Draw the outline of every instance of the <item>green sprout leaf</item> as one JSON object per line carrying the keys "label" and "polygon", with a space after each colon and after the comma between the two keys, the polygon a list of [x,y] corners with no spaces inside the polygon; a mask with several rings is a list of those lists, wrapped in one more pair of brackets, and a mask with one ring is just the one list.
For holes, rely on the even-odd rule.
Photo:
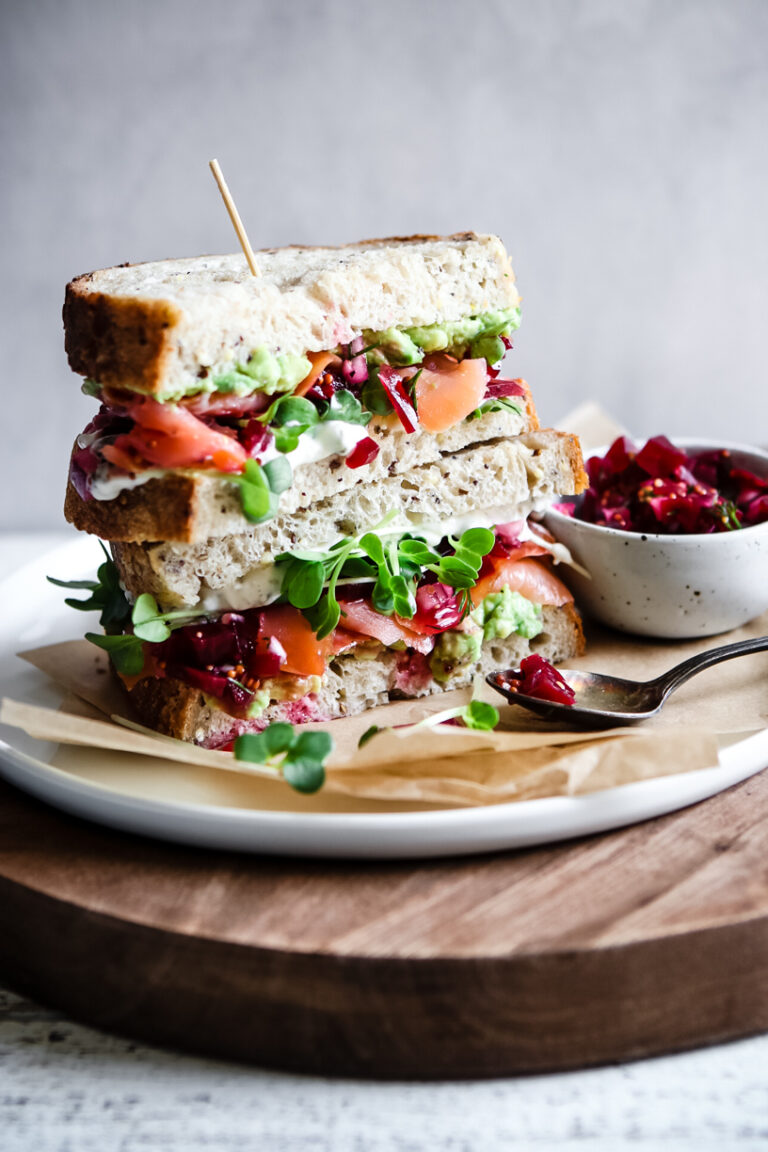
{"label": "green sprout leaf", "polygon": [[380,415],[386,415],[394,411],[393,406],[386,391],[380,381],[376,372],[371,372],[368,380],[363,386],[361,392],[362,404],[369,412]]}
{"label": "green sprout leaf", "polygon": [[523,407],[519,399],[508,397],[498,397],[493,399],[486,401],[466,417],[467,420],[478,419],[489,413],[496,412],[511,412],[522,416]]}
{"label": "green sprout leaf", "polygon": [[461,717],[468,728],[479,730],[493,730],[499,722],[499,711],[491,704],[474,698],[464,709]]}
{"label": "green sprout leaf", "polygon": [[495,542],[495,535],[490,529],[482,528],[474,528],[464,532],[460,538],[459,543],[460,547],[473,552],[482,557],[493,549]]}
{"label": "green sprout leaf", "polygon": [[132,619],[134,635],[150,643],[161,643],[171,635],[171,629],[161,615],[156,601],[150,594],[144,593],[137,598],[132,615]]}
{"label": "green sprout leaf", "polygon": [[293,563],[293,570],[289,569],[287,573],[287,599],[293,606],[302,610],[310,608],[317,603],[321,596],[325,581],[325,567],[323,563],[318,561],[303,562],[296,560]]}
{"label": "green sprout leaf", "polygon": [[358,748],[362,748],[376,735],[381,732],[389,730],[374,724],[369,727],[361,736],[358,741]]}
{"label": "green sprout leaf", "polygon": [[139,638],[131,634],[118,636],[86,633],[85,638],[94,645],[108,652],[110,659],[117,671],[127,676],[137,676],[142,672],[144,665],[144,658],[142,642]]}
{"label": "green sprout leaf", "polygon": [[330,734],[322,731],[313,731],[297,733],[291,724],[284,722],[275,722],[257,734],[250,733],[239,736],[234,743],[234,757],[241,761],[268,765],[280,772],[287,783],[297,791],[304,793],[315,793],[322,785],[325,779],[324,762],[332,750],[333,742]]}
{"label": "green sprout leaf", "polygon": [[331,399],[328,411],[323,419],[338,420],[359,425],[367,425],[372,417],[370,411],[365,412],[360,402],[350,391],[343,389],[336,392]]}
{"label": "green sprout leaf", "polygon": [[292,467],[289,461],[283,457],[277,457],[263,465],[263,472],[268,485],[272,493],[279,495],[291,487],[293,479]]}
{"label": "green sprout leaf", "polygon": [[429,715],[417,723],[413,728],[433,727],[451,720],[459,719],[468,729],[485,731],[492,730],[496,727],[500,719],[498,709],[478,697],[483,685],[482,677],[479,673],[475,678],[472,697],[468,704]]}
{"label": "green sprout leaf", "polygon": [[241,502],[244,515],[250,522],[257,523],[269,518],[271,504],[271,491],[263,469],[255,460],[248,460],[241,476],[237,478],[240,485]]}
{"label": "green sprout leaf", "polygon": [[106,559],[99,567],[96,580],[63,581],[52,577],[47,577],[48,581],[56,586],[69,589],[90,591],[92,595],[84,599],[67,598],[64,603],[79,611],[100,611],[100,625],[109,635],[121,633],[131,618],[131,606],[120,584],[119,573],[115,564],[102,544],[102,549]]}

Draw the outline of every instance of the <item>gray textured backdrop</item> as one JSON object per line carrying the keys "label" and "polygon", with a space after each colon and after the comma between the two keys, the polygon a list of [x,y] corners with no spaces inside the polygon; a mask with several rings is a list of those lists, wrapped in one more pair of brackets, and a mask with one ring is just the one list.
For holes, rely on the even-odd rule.
{"label": "gray textured backdrop", "polygon": [[598,399],[640,434],[660,431],[768,441],[765,332],[768,303],[768,5],[765,0],[474,0],[281,0],[227,0],[3,0],[0,57],[3,253],[2,349],[5,367],[1,527],[52,526],[58,524],[70,442],[92,410],[65,363],[60,320],[64,283],[77,273],[119,262],[235,249],[235,240],[205,162],[218,155],[256,247],[291,242],[341,242],[367,236],[472,228],[500,232],[513,255],[525,306],[512,366],[531,381],[543,420],[553,421],[586,396]]}

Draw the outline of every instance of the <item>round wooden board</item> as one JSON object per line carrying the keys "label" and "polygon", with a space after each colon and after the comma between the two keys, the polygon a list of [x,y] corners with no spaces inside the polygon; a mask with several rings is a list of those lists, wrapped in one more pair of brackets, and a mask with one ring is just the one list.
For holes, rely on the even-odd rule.
{"label": "round wooden board", "polygon": [[277,859],[185,849],[116,833],[59,814],[4,784],[0,785],[0,974],[20,990],[91,1024],[168,1046],[305,1072],[379,1077],[464,1078],[572,1068],[677,1050],[768,1030],[768,872],[764,839],[768,810],[768,773],[763,773],[703,804],[628,829],[563,845],[457,861],[359,863]]}

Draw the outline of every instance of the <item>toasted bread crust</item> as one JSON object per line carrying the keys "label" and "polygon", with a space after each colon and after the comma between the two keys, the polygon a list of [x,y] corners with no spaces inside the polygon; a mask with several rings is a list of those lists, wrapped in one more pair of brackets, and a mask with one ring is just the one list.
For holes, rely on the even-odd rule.
{"label": "toasted bread crust", "polygon": [[64,508],[65,518],[77,528],[107,540],[127,540],[192,542],[194,538],[194,526],[199,484],[193,475],[169,472],[161,478],[156,478],[137,488],[125,490],[109,501],[83,500],[69,480],[67,485]]}
{"label": "toasted bread crust", "polygon": [[65,332],[65,347],[71,368],[80,374],[97,379],[102,385],[115,387],[123,385],[151,392],[164,373],[173,348],[173,328],[180,318],[180,310],[170,302],[162,300],[146,300],[112,296],[89,289],[89,284],[95,274],[91,273],[78,278],[67,285],[63,313]]}

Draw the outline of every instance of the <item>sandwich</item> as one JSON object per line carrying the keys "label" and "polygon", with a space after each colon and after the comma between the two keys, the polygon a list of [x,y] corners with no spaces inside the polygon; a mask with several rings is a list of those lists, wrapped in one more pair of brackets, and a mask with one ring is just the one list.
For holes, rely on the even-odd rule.
{"label": "sandwich", "polygon": [[68,360],[100,407],[73,447],[65,503],[66,519],[110,544],[106,559],[79,608],[100,609],[103,631],[88,638],[108,652],[141,721],[163,733],[209,747],[225,747],[238,735],[283,719],[293,723],[335,719],[403,697],[417,697],[469,684],[474,676],[518,664],[532,650],[555,662],[581,652],[584,637],[571,594],[553,568],[568,555],[532,517],[560,495],[580,492],[586,483],[578,440],[541,426],[526,382],[501,376],[501,366],[520,320],[520,300],[508,256],[498,237],[470,234],[378,240],[336,248],[288,248],[258,252],[258,278],[239,255],[172,260],[108,269],[77,278],[67,286],[63,320]]}

